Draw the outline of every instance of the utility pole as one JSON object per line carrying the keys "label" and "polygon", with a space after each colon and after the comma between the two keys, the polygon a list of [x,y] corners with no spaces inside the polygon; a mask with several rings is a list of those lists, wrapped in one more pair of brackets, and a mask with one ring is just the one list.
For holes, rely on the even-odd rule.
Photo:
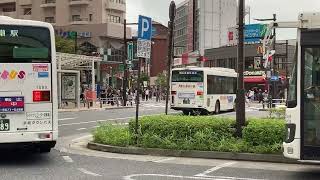
{"label": "utility pole", "polygon": [[135,126],[135,142],[137,145],[138,141],[138,135],[139,119],[139,110],[140,98],[140,94],[141,78],[140,80],[141,72],[141,66],[142,58],[139,57],[138,64],[138,74],[137,85],[136,102],[136,109]]}
{"label": "utility pole", "polygon": [[238,34],[239,38],[238,43],[238,83],[237,81],[238,87],[236,103],[236,135],[239,137],[243,136],[242,135],[242,128],[245,124],[245,99],[244,78],[244,29],[244,12],[245,0],[239,0],[238,30]]}
{"label": "utility pole", "polygon": [[[276,54],[275,52],[273,59],[271,63],[272,76],[278,75],[276,73],[276,68],[275,64],[276,58]],[[274,97],[276,96],[276,92],[277,88],[276,89],[277,83],[275,81],[273,82],[272,95],[271,103],[273,103],[273,100],[272,99],[276,99],[278,97]],[[274,28],[273,33],[273,50],[277,51],[276,50],[276,28]],[[273,20],[275,23],[277,19],[276,18],[276,14],[273,14]],[[272,106],[274,105],[272,104],[271,104]]]}
{"label": "utility pole", "polygon": [[172,55],[173,49],[173,37],[174,23],[176,12],[176,6],[174,1],[172,0],[170,6],[169,11],[169,15],[170,21],[168,22],[169,34],[168,41],[169,39],[168,46],[168,53],[167,70],[167,80],[166,97],[166,105],[165,112],[166,116],[168,114],[169,102],[169,94],[171,93],[170,90],[170,82],[171,70],[173,54]]}
{"label": "utility pole", "polygon": [[124,26],[123,24],[124,28],[124,56],[123,60],[124,70],[123,85],[122,83],[123,90],[122,93],[123,91],[122,97],[123,95],[123,106],[126,106],[127,100],[127,95],[126,91],[127,89],[128,73],[127,66],[127,62],[126,62],[128,58],[127,47],[126,30],[126,25],[127,27],[126,20],[125,18],[124,21]]}

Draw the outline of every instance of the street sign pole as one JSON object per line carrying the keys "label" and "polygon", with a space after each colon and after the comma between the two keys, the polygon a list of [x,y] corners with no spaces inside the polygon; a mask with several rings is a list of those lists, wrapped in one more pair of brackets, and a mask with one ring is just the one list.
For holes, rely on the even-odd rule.
{"label": "street sign pole", "polygon": [[136,101],[136,109],[135,126],[135,142],[137,145],[138,141],[138,134],[139,118],[139,112],[140,96],[140,90],[141,82],[140,78],[141,72],[141,64],[142,58],[139,58],[138,63],[138,75],[137,84]]}
{"label": "street sign pole", "polygon": [[141,73],[141,64],[143,59],[150,58],[151,50],[151,46],[152,26],[152,19],[148,17],[144,16],[139,16],[138,29],[137,53],[138,58],[139,56],[138,67],[138,77],[137,84],[136,103],[136,107],[135,128],[135,142],[137,145],[138,137],[139,116],[140,93],[141,85],[141,77],[140,79]]}

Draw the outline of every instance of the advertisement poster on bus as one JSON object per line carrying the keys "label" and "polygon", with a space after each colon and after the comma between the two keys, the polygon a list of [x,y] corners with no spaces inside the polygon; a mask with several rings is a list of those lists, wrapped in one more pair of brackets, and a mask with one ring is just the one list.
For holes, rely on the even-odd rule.
{"label": "advertisement poster on bus", "polygon": [[76,100],[76,75],[62,75],[62,99],[65,100]]}

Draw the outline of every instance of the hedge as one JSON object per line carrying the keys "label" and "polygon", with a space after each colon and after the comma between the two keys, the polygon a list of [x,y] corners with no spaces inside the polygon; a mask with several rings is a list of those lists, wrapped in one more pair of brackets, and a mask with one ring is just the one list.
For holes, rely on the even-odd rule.
{"label": "hedge", "polygon": [[[136,146],[148,148],[157,148],[183,150],[219,151],[220,152],[237,152],[260,153],[280,153],[282,140],[284,136],[284,120],[280,119],[249,119],[243,130],[243,138],[235,138],[235,119],[213,116],[200,117],[186,116],[162,116],[152,116],[144,117],[139,120],[139,126],[138,135],[136,136],[134,131],[135,123],[134,121],[129,122],[129,127],[120,127],[106,124],[98,128],[94,133],[94,142],[105,144],[121,146]],[[138,137],[138,141],[135,145],[135,137]]]}

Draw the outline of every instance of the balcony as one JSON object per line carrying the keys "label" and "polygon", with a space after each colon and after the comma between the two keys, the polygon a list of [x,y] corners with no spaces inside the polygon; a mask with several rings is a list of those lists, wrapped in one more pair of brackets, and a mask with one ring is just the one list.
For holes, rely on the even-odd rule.
{"label": "balcony", "polygon": [[70,0],[69,4],[70,6],[85,5],[89,5],[90,3],[90,1],[88,0]]}
{"label": "balcony", "polygon": [[71,19],[71,20],[70,24],[73,25],[78,25],[89,24],[89,18],[75,18]]}
{"label": "balcony", "polygon": [[39,6],[42,8],[51,8],[56,7],[56,0],[43,0],[41,5]]}
{"label": "balcony", "polygon": [[126,12],[126,4],[119,3],[113,2],[109,0],[107,0],[106,5],[105,3],[105,8],[108,10],[114,10],[124,12]]}

